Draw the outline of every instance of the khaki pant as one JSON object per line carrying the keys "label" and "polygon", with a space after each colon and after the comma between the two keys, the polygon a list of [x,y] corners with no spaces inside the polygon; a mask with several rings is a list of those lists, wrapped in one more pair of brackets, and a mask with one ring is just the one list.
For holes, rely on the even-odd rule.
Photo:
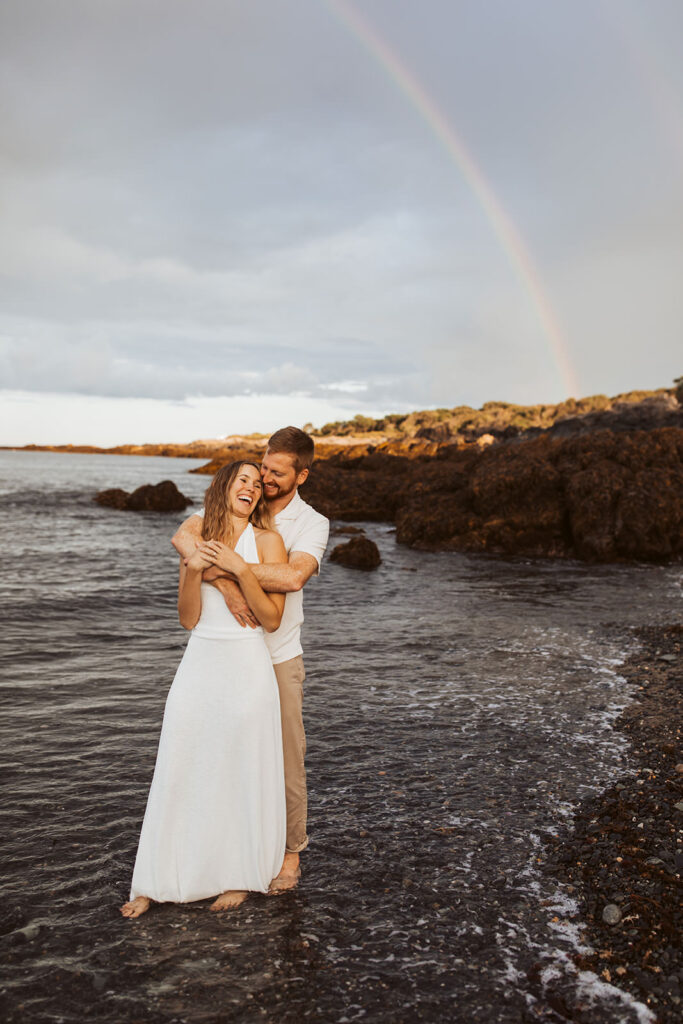
{"label": "khaki pant", "polygon": [[274,665],[279,691],[282,727],[287,819],[286,848],[288,852],[300,852],[308,846],[307,825],[307,799],[306,776],[304,761],[306,749],[306,741],[302,715],[304,671],[303,657],[299,655],[293,659]]}

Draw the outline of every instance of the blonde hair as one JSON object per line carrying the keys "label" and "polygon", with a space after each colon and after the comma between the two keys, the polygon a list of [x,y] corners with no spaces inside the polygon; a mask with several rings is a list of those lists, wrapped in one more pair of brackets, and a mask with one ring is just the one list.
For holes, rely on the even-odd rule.
{"label": "blonde hair", "polygon": [[[204,540],[214,539],[231,546],[233,538],[233,531],[229,498],[229,492],[242,467],[248,465],[260,472],[258,464],[248,461],[237,461],[220,467],[205,494],[202,536]],[[263,529],[272,529],[272,518],[262,489],[261,496],[249,518],[252,524]]]}

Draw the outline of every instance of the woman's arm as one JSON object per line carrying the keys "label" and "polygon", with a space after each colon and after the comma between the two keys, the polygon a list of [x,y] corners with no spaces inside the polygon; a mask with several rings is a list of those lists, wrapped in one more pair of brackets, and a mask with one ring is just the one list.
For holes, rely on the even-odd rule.
{"label": "woman's arm", "polygon": [[[209,541],[200,545],[198,552],[201,557],[234,575],[252,612],[267,632],[273,632],[279,627],[284,609],[285,594],[265,593],[249,565],[231,549],[217,541]],[[265,531],[257,535],[257,547],[263,564],[284,564],[288,561],[283,541],[279,534],[273,531]]]}
{"label": "woman's arm", "polygon": [[202,572],[210,563],[196,551],[186,564],[181,557],[180,564],[178,599],[177,605],[180,624],[186,629],[190,630],[194,628],[198,621],[201,613],[201,597],[200,590],[202,579]]}

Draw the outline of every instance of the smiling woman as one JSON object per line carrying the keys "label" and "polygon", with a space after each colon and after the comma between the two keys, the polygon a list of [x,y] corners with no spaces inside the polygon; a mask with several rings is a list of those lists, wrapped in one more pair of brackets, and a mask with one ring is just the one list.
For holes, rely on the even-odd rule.
{"label": "smiling woman", "polygon": [[[231,546],[233,539],[233,519],[231,514],[243,516],[245,509],[256,527],[269,530],[272,526],[271,515],[263,496],[263,487],[259,468],[256,463],[244,462],[233,462],[221,468],[214,477],[207,491],[202,533],[203,540],[218,540]],[[240,495],[249,499],[248,506],[238,499]]]}
{"label": "smiling woman", "polygon": [[[285,849],[285,794],[278,686],[263,634],[280,626],[285,595],[264,593],[249,563],[284,563],[287,557],[281,536],[268,528],[270,516],[265,504],[259,468],[253,464],[236,462],[219,470],[206,493],[202,541],[185,563],[181,558],[178,603],[180,623],[193,632],[168,695],[156,765],[140,839],[129,901],[120,908],[124,917],[135,918],[146,912],[153,901],[186,903],[216,896],[213,911],[237,907],[251,891],[267,892],[283,861]],[[204,571],[214,565],[233,573],[260,628],[242,630],[227,608],[218,590],[202,580]]]}

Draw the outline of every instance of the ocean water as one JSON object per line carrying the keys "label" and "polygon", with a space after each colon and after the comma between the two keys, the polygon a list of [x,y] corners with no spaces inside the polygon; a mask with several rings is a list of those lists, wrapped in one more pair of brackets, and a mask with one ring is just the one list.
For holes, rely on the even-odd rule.
{"label": "ocean water", "polygon": [[544,839],[567,828],[578,803],[630,769],[628,746],[611,723],[632,696],[618,669],[632,645],[629,626],[670,621],[681,604],[679,567],[602,566],[415,552],[397,546],[389,525],[364,524],[384,558],[379,570],[367,575],[326,562],[305,593],[306,720],[311,842],[298,891],[277,898],[253,897],[233,915],[210,914],[207,903],[157,907],[136,922],[122,920],[117,908],[126,897],[167,692],[186,640],[175,613],[177,560],[168,540],[183,514],[128,513],[101,508],[91,501],[96,490],[170,479],[199,502],[209,479],[187,473],[196,460],[0,452],[0,506],[5,534],[0,652],[3,877],[0,890],[1,990],[6,1021],[66,1022],[353,1021],[561,1021],[552,1007],[551,989],[580,1004],[597,1024],[650,1020],[649,1012],[615,987],[576,971],[571,958],[584,940],[574,897],[543,871]]}

